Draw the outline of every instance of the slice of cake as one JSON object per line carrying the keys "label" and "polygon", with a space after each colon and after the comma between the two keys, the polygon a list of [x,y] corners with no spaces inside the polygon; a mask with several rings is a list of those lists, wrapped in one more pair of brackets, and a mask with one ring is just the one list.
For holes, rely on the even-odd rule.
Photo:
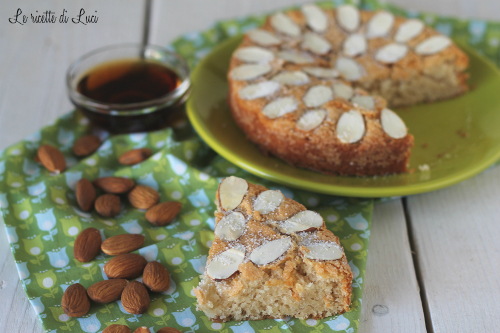
{"label": "slice of cake", "polygon": [[303,205],[284,197],[280,191],[269,190],[262,186],[250,184],[243,179],[231,176],[222,180],[216,195],[217,208],[216,215],[215,238],[210,249],[205,272],[198,287],[193,289],[198,301],[198,310],[203,311],[213,322],[223,322],[231,320],[257,320],[269,318],[279,319],[288,316],[303,319],[310,318],[319,319],[348,311],[351,298],[351,286],[352,274],[338,237],[326,229],[324,221],[318,213],[307,210]]}

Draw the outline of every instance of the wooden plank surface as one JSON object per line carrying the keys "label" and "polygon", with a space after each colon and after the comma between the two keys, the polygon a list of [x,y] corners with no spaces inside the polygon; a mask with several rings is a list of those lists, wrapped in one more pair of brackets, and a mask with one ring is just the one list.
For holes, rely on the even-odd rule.
{"label": "wooden plank surface", "polygon": [[407,200],[412,232],[422,283],[427,301],[432,325],[434,332],[500,332],[500,241],[500,167],[496,167],[450,188],[426,194],[409,197]]}

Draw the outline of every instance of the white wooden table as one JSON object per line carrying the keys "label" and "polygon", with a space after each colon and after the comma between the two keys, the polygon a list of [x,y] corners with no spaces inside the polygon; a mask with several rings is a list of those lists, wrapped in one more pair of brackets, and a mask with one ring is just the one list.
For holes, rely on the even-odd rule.
{"label": "white wooden table", "polygon": [[[452,187],[438,191],[376,205],[373,221],[365,283],[360,332],[500,332],[500,204],[500,166]],[[9,0],[0,0],[0,149],[9,146],[70,110],[71,106],[66,95],[64,83],[65,70],[78,56],[98,47],[115,43],[140,41],[144,30],[143,14],[146,6],[143,0],[73,1],[55,0],[14,2]],[[150,42],[163,46],[184,32],[206,29],[216,20],[259,13],[302,2],[298,0],[210,0],[176,0],[166,1],[154,0],[150,20]],[[22,288],[2,224],[0,228],[0,332],[43,332]],[[396,4],[410,8],[469,18],[475,17],[500,20],[500,0],[471,1],[467,0],[393,0]],[[11,25],[7,19],[14,15],[19,6],[25,13],[50,10],[60,13],[64,7],[73,17],[82,7],[90,14],[97,10],[98,23],[86,25],[64,24]]]}

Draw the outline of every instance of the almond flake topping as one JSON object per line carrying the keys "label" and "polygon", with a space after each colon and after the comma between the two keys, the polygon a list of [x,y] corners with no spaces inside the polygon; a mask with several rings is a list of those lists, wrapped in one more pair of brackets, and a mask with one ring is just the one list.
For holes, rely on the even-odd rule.
{"label": "almond flake topping", "polygon": [[294,97],[288,96],[290,97],[285,97],[277,99],[268,104],[262,109],[262,113],[270,119],[274,119],[296,110],[298,106],[298,104]]}
{"label": "almond flake topping", "polygon": [[259,194],[259,195],[255,200],[253,206],[254,206],[254,210],[259,212],[262,214],[267,214],[272,212],[279,207],[284,199],[283,195],[280,191],[274,190],[268,190]]}
{"label": "almond flake topping", "polygon": [[359,11],[355,6],[349,5],[343,5],[338,7],[336,11],[336,19],[340,27],[347,31],[351,33],[357,30],[360,24],[360,15]]}
{"label": "almond flake topping", "polygon": [[331,45],[326,39],[315,33],[314,33],[309,32],[305,34],[303,39],[302,48],[310,51],[314,53],[319,55],[323,55],[327,53],[331,50]]}
{"label": "almond flake topping", "polygon": [[228,278],[236,272],[238,271],[238,266],[244,261],[245,253],[239,250],[231,248],[220,254],[215,257],[207,266],[206,272],[209,277],[213,279],[220,280]]}
{"label": "almond flake topping", "polygon": [[389,109],[384,108],[381,113],[381,124],[384,131],[392,138],[397,139],[401,139],[407,135],[407,129],[403,121],[396,113]]}
{"label": "almond flake topping", "polygon": [[321,85],[316,85],[318,86],[311,87],[306,93],[303,98],[304,104],[308,107],[318,107],[329,101],[333,99],[333,95],[332,91],[329,87]]}
{"label": "almond flake topping", "polygon": [[416,46],[415,51],[417,54],[424,55],[431,55],[439,52],[443,50],[452,44],[451,40],[447,36],[437,35],[428,38]]}
{"label": "almond flake topping", "polygon": [[235,57],[245,62],[256,63],[268,63],[274,59],[274,54],[270,51],[266,49],[259,47],[253,46],[248,47],[243,47],[238,49],[234,54]]}
{"label": "almond flake topping", "polygon": [[223,210],[232,210],[236,208],[240,204],[248,189],[248,183],[243,179],[234,176],[230,176],[222,180],[219,186],[219,197],[220,205]]}
{"label": "almond flake topping", "polygon": [[235,80],[252,80],[257,78],[270,72],[271,70],[271,66],[267,64],[244,64],[246,65],[241,65],[235,68],[231,72],[231,77]]}
{"label": "almond flake topping", "polygon": [[274,77],[270,80],[278,82],[284,85],[302,85],[307,83],[310,81],[308,75],[305,73],[301,71],[284,71],[274,76]]}
{"label": "almond flake topping", "polygon": [[304,131],[309,131],[317,127],[323,122],[326,117],[327,113],[325,110],[319,109],[317,110],[311,110],[304,113],[297,122],[296,125],[297,128]]}
{"label": "almond flake topping", "polygon": [[333,88],[334,96],[337,97],[343,98],[347,100],[350,100],[354,93],[354,89],[350,86],[343,83],[336,83],[332,86]]}
{"label": "almond flake topping", "polygon": [[268,242],[258,247],[252,252],[250,256],[250,260],[257,265],[264,265],[270,263],[274,261],[283,255],[291,247],[292,243],[291,238],[287,237]]}
{"label": "almond flake topping", "polygon": [[328,22],[328,18],[322,9],[317,6],[313,4],[304,4],[301,9],[306,19],[307,25],[314,31],[320,33],[325,32],[327,28]]}
{"label": "almond flake topping", "polygon": [[338,77],[339,74],[337,70],[328,68],[320,67],[303,67],[302,70],[307,73],[313,76],[320,78],[333,78]]}
{"label": "almond flake topping", "polygon": [[298,213],[287,220],[283,221],[279,226],[280,230],[284,233],[289,234],[295,232],[310,230],[320,228],[323,224],[323,220],[320,214],[316,212],[307,210]]}
{"label": "almond flake topping", "polygon": [[401,43],[405,43],[420,35],[424,28],[423,22],[417,19],[410,19],[400,25],[396,33],[394,38],[395,42]]}
{"label": "almond flake topping", "polygon": [[406,55],[408,51],[408,47],[403,44],[392,43],[386,45],[382,47],[376,52],[374,56],[376,60],[383,63],[390,64],[395,63],[401,59]]}
{"label": "almond flake topping", "polygon": [[294,50],[295,51],[281,51],[277,53],[278,58],[282,59],[289,62],[297,64],[301,64],[312,63],[314,60],[309,54],[305,53],[300,53]]}
{"label": "almond flake topping", "polygon": [[292,37],[299,37],[301,33],[300,27],[288,16],[286,14],[279,12],[272,16],[270,21],[273,28],[279,32]]}
{"label": "almond flake topping", "polygon": [[281,43],[281,40],[276,36],[268,31],[261,29],[257,29],[247,32],[247,34],[252,41],[263,46],[270,46],[277,45]]}
{"label": "almond flake topping", "polygon": [[337,58],[335,67],[337,70],[346,80],[351,81],[359,80],[363,75],[363,69],[359,63],[352,59],[348,58],[341,58]]}
{"label": "almond flake topping", "polygon": [[358,141],[363,137],[365,130],[365,125],[363,117],[359,111],[355,110],[351,110],[342,114],[338,121],[336,131],[337,129],[337,136],[341,142],[348,143],[354,143]]}
{"label": "almond flake topping", "polygon": [[329,242],[323,241],[321,242],[316,242],[310,243],[306,245],[303,245],[307,250],[303,252],[304,257],[315,260],[337,260],[342,258],[344,252],[340,246],[333,242]]}
{"label": "almond flake topping", "polygon": [[239,94],[240,98],[247,100],[251,100],[263,97],[267,97],[272,95],[279,90],[281,86],[278,82],[270,81],[265,81],[249,85],[239,90]]}
{"label": "almond flake topping", "polygon": [[370,110],[374,110],[375,106],[375,102],[373,97],[372,96],[360,95],[356,95],[358,96],[354,96],[351,100],[352,103],[360,107]]}
{"label": "almond flake topping", "polygon": [[231,212],[230,214],[223,217],[217,224],[215,228],[214,233],[216,235],[220,238],[225,241],[233,241],[239,238],[244,232],[246,223],[245,218],[243,214],[239,212]]}
{"label": "almond flake topping", "polygon": [[365,37],[361,34],[356,33],[348,36],[344,42],[343,47],[343,51],[345,55],[352,57],[359,55],[361,55],[365,53],[367,49],[367,42]]}
{"label": "almond flake topping", "polygon": [[382,37],[388,35],[395,22],[395,18],[393,14],[385,11],[380,11],[373,16],[370,20],[367,25],[367,38],[371,39],[372,38]]}

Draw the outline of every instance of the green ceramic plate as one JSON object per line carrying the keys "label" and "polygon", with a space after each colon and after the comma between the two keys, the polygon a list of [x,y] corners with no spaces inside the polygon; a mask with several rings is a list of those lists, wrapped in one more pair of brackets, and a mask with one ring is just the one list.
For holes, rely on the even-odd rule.
{"label": "green ceramic plate", "polygon": [[[325,175],[307,170],[293,167],[277,158],[263,156],[256,147],[246,139],[233,120],[226,102],[228,87],[226,77],[230,57],[233,51],[241,41],[241,37],[234,37],[221,44],[197,66],[192,75],[193,90],[187,104],[188,115],[191,122],[198,133],[215,151],[231,162],[256,175],[285,185],[322,193],[346,196],[367,197],[383,197],[416,194],[443,188],[466,179],[480,172],[500,159],[500,73],[494,65],[468,48],[464,47],[470,58],[470,77],[469,84],[472,88],[470,92],[460,97],[445,101],[396,110],[403,119],[415,138],[415,144],[410,161],[410,169],[415,169],[413,173],[376,177],[354,177]],[[421,172],[418,167],[427,164],[430,168],[430,172]]]}

